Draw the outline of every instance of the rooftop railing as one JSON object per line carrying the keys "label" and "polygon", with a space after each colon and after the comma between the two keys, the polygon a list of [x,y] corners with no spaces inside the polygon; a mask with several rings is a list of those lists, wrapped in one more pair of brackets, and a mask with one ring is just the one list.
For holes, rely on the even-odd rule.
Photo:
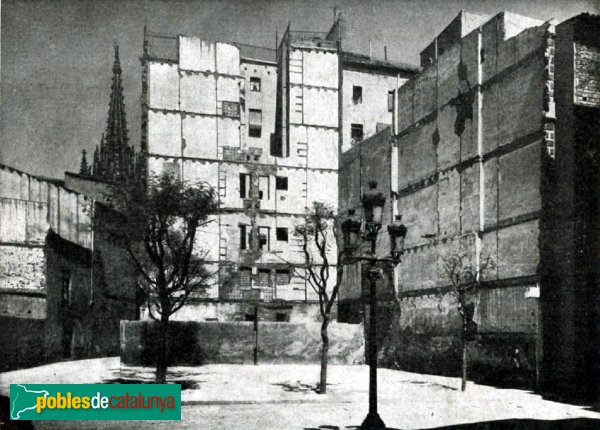
{"label": "rooftop railing", "polygon": [[[145,32],[145,54],[150,58],[157,60],[173,61],[177,62],[179,58],[178,36],[174,36],[151,32]],[[228,43],[235,46],[239,49],[242,58],[271,62],[276,62],[276,50],[269,48],[235,42],[228,42],[224,41],[223,43]]]}

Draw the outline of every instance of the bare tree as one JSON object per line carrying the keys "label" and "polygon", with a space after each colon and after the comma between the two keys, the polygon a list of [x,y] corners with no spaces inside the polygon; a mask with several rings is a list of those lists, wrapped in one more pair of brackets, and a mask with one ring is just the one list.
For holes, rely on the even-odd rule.
{"label": "bare tree", "polygon": [[156,369],[156,383],[165,383],[168,361],[168,342],[169,318],[185,305],[190,296],[207,288],[214,274],[207,270],[206,254],[198,255],[193,248],[198,228],[210,222],[209,215],[216,210],[215,192],[209,184],[186,184],[169,174],[149,181],[147,188],[135,183],[126,183],[113,187],[110,194],[110,208],[114,209],[115,221],[105,224],[106,230],[126,251],[138,275],[138,285],[143,291],[148,301],[148,311],[151,318],[159,323],[159,346]]}
{"label": "bare tree", "polygon": [[[330,261],[331,251],[337,248],[334,243],[336,239],[334,210],[322,203],[314,202],[313,207],[306,217],[305,223],[296,227],[294,234],[302,238],[302,249],[305,261],[304,267],[305,271],[304,275],[309,284],[318,296],[320,313],[322,320],[320,333],[322,340],[320,376],[318,392],[322,394],[326,393],[329,343],[328,327],[331,320],[331,310],[336,301],[343,274],[342,253],[337,254],[337,261]],[[337,275],[334,285],[328,290],[328,283],[330,279],[331,270],[335,270]]]}
{"label": "bare tree", "polygon": [[458,311],[461,317],[462,327],[461,335],[462,347],[462,368],[461,391],[466,391],[468,355],[467,350],[469,340],[473,340],[477,330],[477,325],[473,320],[475,309],[475,302],[468,300],[475,296],[481,284],[480,279],[481,272],[490,264],[490,259],[486,258],[473,266],[469,255],[461,254],[455,254],[443,259],[443,269],[451,284],[452,292],[457,298],[458,306]]}

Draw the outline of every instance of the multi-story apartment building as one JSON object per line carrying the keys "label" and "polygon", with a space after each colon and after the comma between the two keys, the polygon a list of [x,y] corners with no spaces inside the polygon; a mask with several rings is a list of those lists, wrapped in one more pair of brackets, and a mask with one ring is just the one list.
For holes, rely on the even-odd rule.
{"label": "multi-story apartment building", "polygon": [[[361,190],[369,180],[376,180],[386,196],[385,224],[399,214],[408,229],[405,253],[392,281],[381,287],[396,310],[390,314],[397,330],[411,340],[397,348],[397,361],[420,371],[447,371],[454,358],[461,321],[443,260],[462,254],[474,268],[481,267],[482,289],[470,299],[476,304],[474,321],[478,324],[478,339],[472,344],[479,378],[488,370],[498,376],[518,360],[523,367],[537,373],[547,391],[597,396],[599,310],[597,237],[598,158],[591,142],[597,139],[599,113],[598,82],[600,59],[598,48],[599,18],[583,14],[556,26],[552,21],[544,22],[506,12],[490,17],[462,12],[421,54],[423,70],[399,89],[395,134],[385,131],[343,154],[340,166],[340,213],[350,208],[359,212]],[[340,299],[347,319],[352,318],[360,304],[360,272],[350,272]],[[383,242],[379,251],[384,254],[386,247]]]}
{"label": "multi-story apartment building", "polygon": [[[338,158],[340,151],[376,131],[377,123],[391,123],[387,93],[415,72],[416,68],[341,51],[343,23],[340,17],[328,33],[295,31],[288,27],[275,50],[228,43],[203,41],[195,37],[179,35],[175,37],[146,33],[144,42],[142,112],[142,150],[147,153],[149,176],[170,172],[189,182],[205,181],[217,188],[220,202],[219,211],[198,236],[197,248],[207,250],[210,263],[219,273],[219,280],[211,290],[181,311],[176,317],[190,319],[220,319],[243,318],[247,301],[285,301],[288,307],[275,318],[285,319],[318,298],[303,276],[304,259],[300,239],[294,235],[295,227],[303,222],[306,213],[316,201],[336,207],[338,202]],[[331,262],[336,260],[335,239],[331,236]]]}

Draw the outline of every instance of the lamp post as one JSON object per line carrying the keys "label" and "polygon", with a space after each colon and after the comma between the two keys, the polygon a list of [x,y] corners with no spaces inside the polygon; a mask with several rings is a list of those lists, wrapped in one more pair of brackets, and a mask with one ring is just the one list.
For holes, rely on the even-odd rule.
{"label": "lamp post", "polygon": [[342,223],[342,228],[345,250],[348,255],[347,259],[351,262],[357,262],[364,261],[368,262],[367,276],[369,280],[369,319],[368,342],[369,377],[369,412],[361,426],[361,430],[377,430],[386,428],[378,413],[377,390],[377,314],[376,283],[381,277],[381,272],[379,267],[380,263],[389,263],[395,266],[400,262],[400,257],[403,252],[404,240],[407,230],[405,226],[400,223],[400,216],[397,216],[395,222],[387,227],[390,238],[390,258],[376,258],[376,246],[377,238],[382,226],[382,218],[383,208],[386,200],[382,193],[376,190],[377,182],[370,182],[368,191],[364,193],[362,200],[365,216],[365,225],[362,240],[370,243],[370,253],[365,256],[354,253],[359,245],[358,239],[361,229],[361,223],[349,218]]}

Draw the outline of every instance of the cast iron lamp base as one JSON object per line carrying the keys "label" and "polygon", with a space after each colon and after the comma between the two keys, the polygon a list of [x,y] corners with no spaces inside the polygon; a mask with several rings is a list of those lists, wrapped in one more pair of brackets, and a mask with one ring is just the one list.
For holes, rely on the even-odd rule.
{"label": "cast iron lamp base", "polygon": [[385,430],[386,426],[376,411],[375,413],[369,413],[361,425],[360,430]]}

